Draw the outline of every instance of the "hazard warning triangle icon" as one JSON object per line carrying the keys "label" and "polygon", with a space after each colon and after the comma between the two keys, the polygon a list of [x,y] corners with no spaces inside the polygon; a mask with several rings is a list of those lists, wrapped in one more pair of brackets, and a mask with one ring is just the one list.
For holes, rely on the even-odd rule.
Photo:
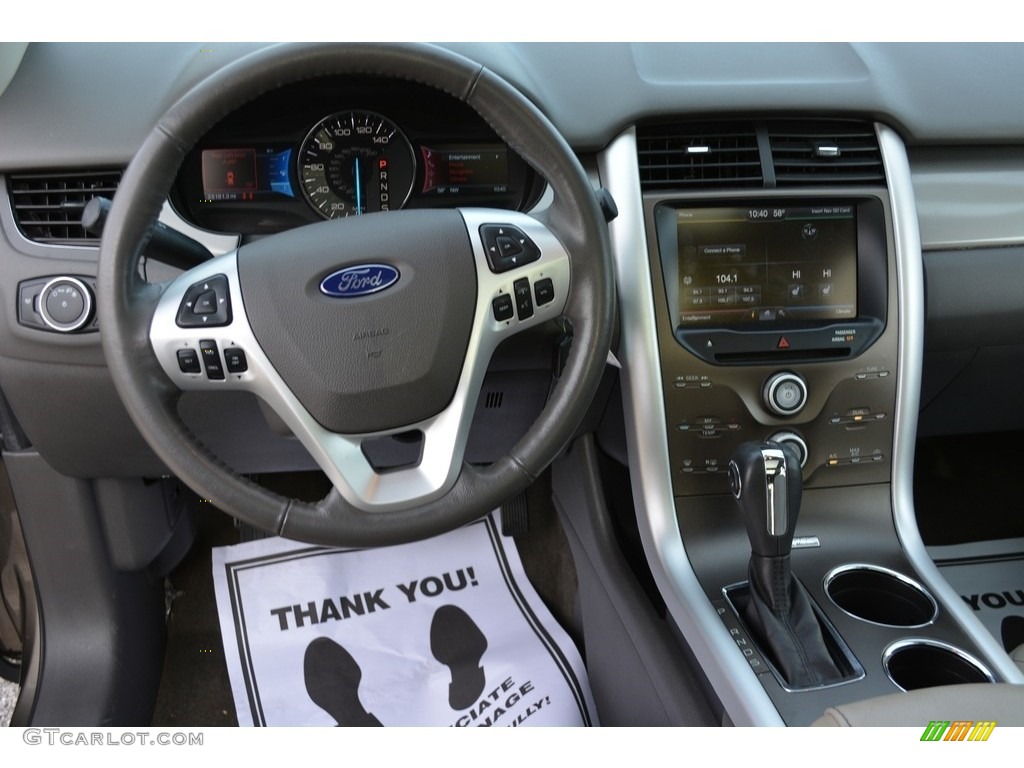
{"label": "hazard warning triangle icon", "polygon": [[787,337],[781,336],[777,344],[777,349],[788,349],[790,346],[790,342],[785,338]]}

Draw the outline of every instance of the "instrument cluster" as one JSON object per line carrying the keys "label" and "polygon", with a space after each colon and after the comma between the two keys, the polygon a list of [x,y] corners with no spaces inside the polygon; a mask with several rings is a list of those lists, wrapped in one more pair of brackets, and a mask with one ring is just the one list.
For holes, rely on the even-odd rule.
{"label": "instrument cluster", "polygon": [[316,221],[399,209],[468,206],[526,210],[539,199],[545,184],[469,107],[447,94],[415,83],[368,77],[356,78],[327,78],[295,84],[271,92],[228,116],[208,133],[187,156],[171,197],[182,216],[203,229],[247,235],[269,234]]}

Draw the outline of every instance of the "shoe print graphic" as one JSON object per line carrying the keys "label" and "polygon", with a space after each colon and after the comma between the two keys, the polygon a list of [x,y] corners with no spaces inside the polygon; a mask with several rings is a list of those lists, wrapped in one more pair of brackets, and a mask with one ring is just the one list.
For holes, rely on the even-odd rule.
{"label": "shoe print graphic", "polygon": [[458,711],[471,707],[486,688],[485,672],[481,662],[488,645],[487,638],[466,612],[454,605],[447,604],[438,608],[433,617],[430,630],[430,643],[431,651],[436,660],[450,668],[449,704],[452,709]]}
{"label": "shoe print graphic", "polygon": [[359,700],[358,691],[363,672],[355,660],[344,647],[327,637],[319,637],[310,642],[306,649],[304,659],[304,672],[305,686],[310,699],[334,719],[340,727],[353,727],[382,726],[381,722],[372,714],[367,712]]}
{"label": "shoe print graphic", "polygon": [[1024,645],[1024,616],[1011,615],[1003,618],[1001,625],[1001,637],[1004,648],[1007,653],[1011,653],[1017,648]]}

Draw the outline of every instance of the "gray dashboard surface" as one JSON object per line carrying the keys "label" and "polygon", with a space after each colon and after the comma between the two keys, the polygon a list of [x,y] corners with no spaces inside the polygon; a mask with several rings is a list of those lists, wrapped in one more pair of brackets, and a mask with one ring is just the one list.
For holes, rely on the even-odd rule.
{"label": "gray dashboard surface", "polygon": [[[444,46],[477,60],[513,82],[531,96],[577,150],[600,149],[624,127],[645,117],[676,114],[847,113],[878,117],[896,126],[909,144],[1019,141],[1024,123],[1024,44],[668,43],[455,43]],[[30,45],[15,76],[0,101],[0,170],[126,164],[160,114],[188,89],[221,66],[261,46],[241,43],[47,43]]]}

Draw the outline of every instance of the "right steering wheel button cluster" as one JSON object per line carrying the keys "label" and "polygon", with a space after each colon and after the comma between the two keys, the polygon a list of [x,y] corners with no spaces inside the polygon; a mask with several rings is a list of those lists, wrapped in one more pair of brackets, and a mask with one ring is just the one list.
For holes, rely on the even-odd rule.
{"label": "right steering wheel button cluster", "polygon": [[479,228],[490,270],[497,274],[534,262],[540,258],[540,250],[520,228],[504,224],[484,224]]}

